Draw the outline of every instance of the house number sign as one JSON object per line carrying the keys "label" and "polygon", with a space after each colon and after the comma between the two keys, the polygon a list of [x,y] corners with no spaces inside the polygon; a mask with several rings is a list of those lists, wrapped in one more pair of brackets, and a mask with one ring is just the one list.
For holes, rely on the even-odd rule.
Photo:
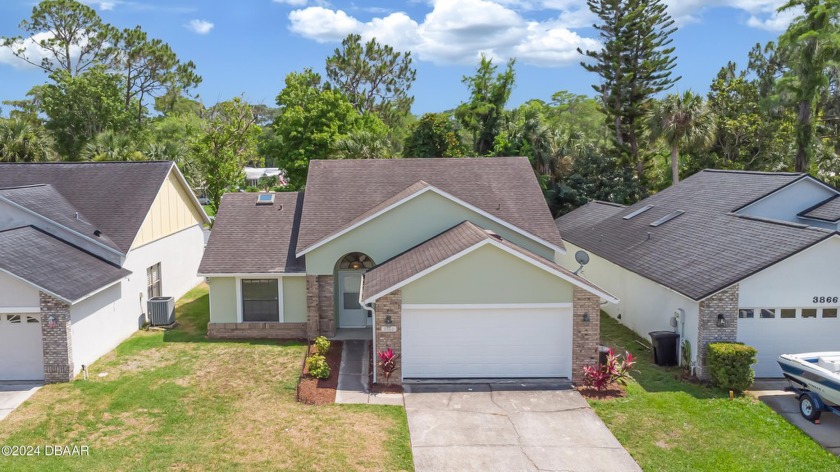
{"label": "house number sign", "polygon": [[827,296],[829,297],[823,296],[814,296],[812,300],[813,303],[838,303],[839,298],[837,297],[839,296]]}

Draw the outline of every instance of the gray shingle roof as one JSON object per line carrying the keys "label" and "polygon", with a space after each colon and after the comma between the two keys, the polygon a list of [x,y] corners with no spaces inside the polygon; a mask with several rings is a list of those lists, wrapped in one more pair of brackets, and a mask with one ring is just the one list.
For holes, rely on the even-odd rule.
{"label": "gray shingle roof", "polygon": [[532,260],[564,274],[586,287],[598,292],[607,293],[588,280],[581,278],[555,263],[506,240],[491,232],[481,228],[469,221],[465,221],[399,255],[378,265],[364,274],[363,292],[361,298],[365,300],[391,288],[449,258],[486,240],[494,240]]}
{"label": "gray shingle roof", "polygon": [[0,269],[64,299],[73,302],[105,286],[131,274],[131,272],[111,264],[42,231],[31,226],[0,231]]}
{"label": "gray shingle roof", "polygon": [[81,234],[117,251],[121,249],[105,234],[95,235],[98,229],[91,221],[50,185],[46,184],[23,187],[0,189],[0,200],[4,200],[25,208],[47,219]]}
{"label": "gray shingle roof", "polygon": [[528,158],[421,158],[416,159],[332,160],[312,160],[310,164],[297,250],[298,254],[323,239],[349,226],[361,216],[372,213],[386,201],[391,201],[411,189],[418,190],[424,185],[431,185],[488,213],[561,248],[562,241],[553,222]]}
{"label": "gray shingle roof", "polygon": [[267,195],[263,193],[230,193],[224,195],[199,269],[200,274],[273,273],[292,273],[305,271],[304,258],[296,258],[294,252],[299,228],[303,194],[298,192],[275,193],[274,205],[257,205],[258,195]]}
{"label": "gray shingle roof", "polygon": [[[735,215],[731,212],[805,176],[793,173],[770,173],[706,170],[627,208],[609,207],[601,203],[590,203],[555,220],[565,240],[618,265],[696,300],[704,298],[760,270],[833,235],[825,230]],[[651,223],[677,210],[686,212],[657,227],[651,227]],[[647,204],[652,208],[630,219],[622,218]]]}
{"label": "gray shingle roof", "polygon": [[18,187],[30,185],[48,184],[65,198],[70,205],[81,213],[124,253],[129,250],[164,181],[174,163],[163,162],[29,163],[0,163],[0,188]]}
{"label": "gray shingle roof", "polygon": [[826,200],[800,213],[799,216],[832,222],[840,221],[840,195],[834,195]]}

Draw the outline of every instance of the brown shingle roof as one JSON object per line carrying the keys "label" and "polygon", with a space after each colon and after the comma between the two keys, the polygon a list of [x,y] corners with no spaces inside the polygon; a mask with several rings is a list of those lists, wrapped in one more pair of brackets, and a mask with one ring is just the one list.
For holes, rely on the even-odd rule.
{"label": "brown shingle roof", "polygon": [[[696,300],[704,298],[766,267],[831,236],[831,232],[803,226],[740,216],[731,213],[801,178],[805,174],[706,170],[627,208],[607,208],[601,204],[590,203],[557,219],[556,223],[565,240],[631,271]],[[655,228],[651,223],[677,210],[685,211],[681,215]],[[647,205],[653,207],[629,220],[623,217]]]}
{"label": "brown shingle roof", "polygon": [[34,227],[28,226],[0,232],[0,269],[64,299],[73,302],[107,285],[117,281],[130,274],[131,272],[111,264]]}
{"label": "brown shingle roof", "polygon": [[598,293],[607,293],[593,283],[581,278],[550,260],[546,259],[500,237],[494,233],[481,228],[469,221],[466,221],[375,267],[364,274],[362,299],[366,300],[394,287],[414,276],[486,240],[495,241],[532,260],[564,274],[582,286]]}
{"label": "brown shingle roof", "polygon": [[506,158],[434,158],[355,160],[312,160],[310,164],[297,251],[299,253],[357,221],[363,215],[375,213],[387,201],[394,201],[395,197],[416,192],[424,185],[432,186],[554,245],[562,248],[562,240],[553,222],[528,158]]}
{"label": "brown shingle roof", "polygon": [[258,195],[269,195],[264,193],[230,193],[224,195],[199,269],[200,274],[225,274],[248,273],[258,274],[303,272],[305,268],[303,258],[296,258],[294,253],[300,220],[300,212],[303,194],[299,193],[285,192],[272,194],[276,197],[272,205],[257,205]]}
{"label": "brown shingle roof", "polygon": [[30,163],[0,163],[0,188],[18,187],[31,185],[48,184],[65,198],[69,204],[80,212],[124,253],[128,252],[164,181],[174,164],[167,161],[155,162],[94,162]]}

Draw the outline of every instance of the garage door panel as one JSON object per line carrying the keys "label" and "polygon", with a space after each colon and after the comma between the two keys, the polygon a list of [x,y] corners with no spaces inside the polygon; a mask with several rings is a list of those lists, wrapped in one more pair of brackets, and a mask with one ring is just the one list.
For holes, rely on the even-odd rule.
{"label": "garage door panel", "polygon": [[738,340],[757,349],[757,363],[753,366],[756,377],[779,378],[783,376],[777,361],[779,355],[784,354],[840,350],[840,321],[836,318],[799,318],[787,319],[774,318],[764,319],[758,318],[738,320]]}
{"label": "garage door panel", "polygon": [[40,321],[40,314],[0,314],[0,380],[43,380],[44,376],[43,369],[43,360],[42,339]]}
{"label": "garage door panel", "polygon": [[454,309],[412,308],[403,310],[402,319],[403,330],[402,343],[403,377],[408,378],[544,377],[571,377],[571,354],[572,320],[570,308],[518,308],[470,308]]}

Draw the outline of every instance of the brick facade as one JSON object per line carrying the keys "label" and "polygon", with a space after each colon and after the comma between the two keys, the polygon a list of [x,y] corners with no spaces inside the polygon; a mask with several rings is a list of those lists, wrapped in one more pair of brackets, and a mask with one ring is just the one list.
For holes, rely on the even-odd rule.
{"label": "brick facade", "polygon": [[[715,294],[700,302],[699,309],[698,336],[696,375],[702,379],[708,379],[708,372],[706,368],[706,357],[709,343],[716,342],[733,342],[737,340],[739,286],[737,284]],[[724,314],[725,327],[718,327],[718,314]]]}
{"label": "brick facade", "polygon": [[67,382],[73,379],[74,369],[72,350],[72,325],[69,305],[43,292],[39,292],[44,363],[44,375],[46,383],[52,383]]}
{"label": "brick facade", "polygon": [[[401,355],[401,341],[402,329],[401,324],[402,302],[401,290],[396,290],[376,300],[375,307],[375,345],[377,350],[385,350],[389,348],[393,349],[395,354]],[[391,375],[391,383],[395,385],[401,384],[401,358],[397,358],[397,370]],[[384,383],[378,367],[376,367],[377,383]],[[389,315],[391,318],[391,323],[387,324],[386,319]]]}
{"label": "brick facade", "polygon": [[208,337],[212,338],[229,339],[307,339],[308,323],[253,322],[246,323],[208,323]]}
{"label": "brick facade", "polygon": [[309,338],[313,338],[322,335],[329,337],[334,336],[337,326],[335,312],[334,289],[334,277],[331,275],[322,275],[318,276],[310,275],[306,275],[307,299],[307,314],[306,333]]}
{"label": "brick facade", "polygon": [[[583,366],[598,364],[598,348],[600,341],[600,298],[581,288],[574,286],[573,297],[573,329],[572,364],[572,381],[578,385],[583,379]],[[583,319],[588,314],[588,322]]]}

